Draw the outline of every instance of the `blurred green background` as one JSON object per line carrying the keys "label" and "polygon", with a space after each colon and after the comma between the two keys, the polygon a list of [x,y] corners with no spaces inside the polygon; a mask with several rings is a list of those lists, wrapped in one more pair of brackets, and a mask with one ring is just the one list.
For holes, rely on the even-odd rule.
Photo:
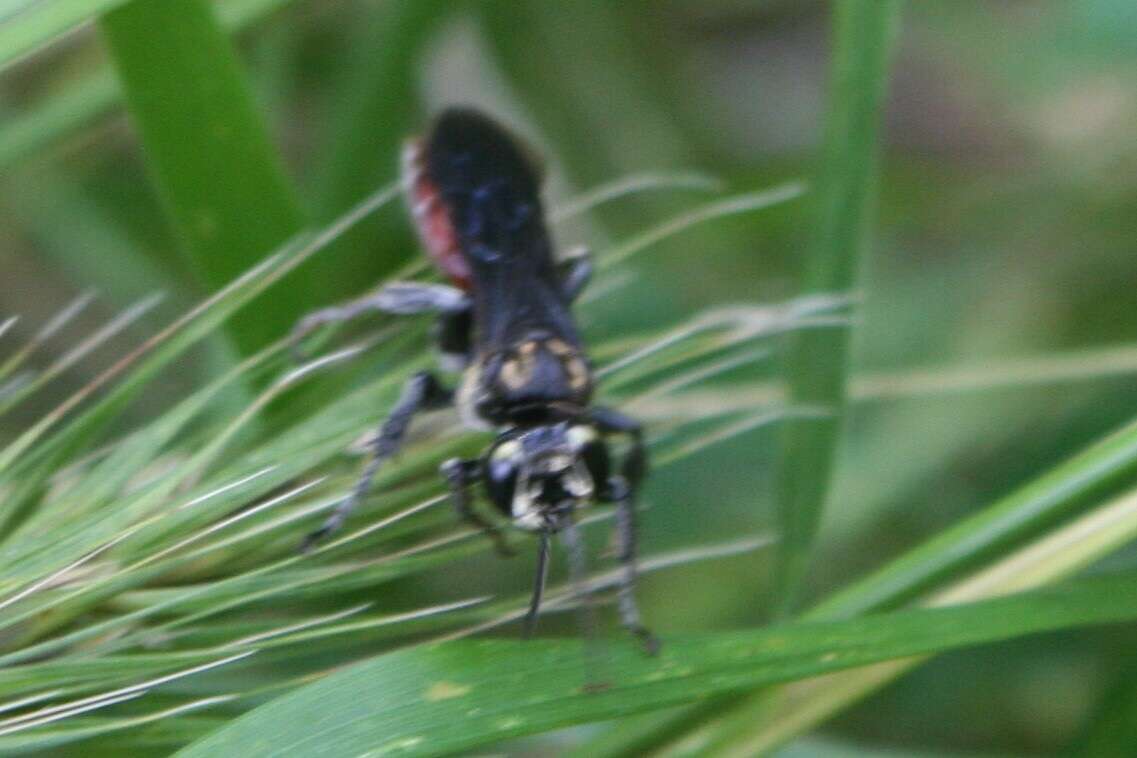
{"label": "blurred green background", "polygon": [[[149,139],[126,114],[107,45],[141,25],[154,31],[149,45],[116,47],[117,65],[137,93],[158,80],[167,45],[196,44],[187,29],[122,5],[98,30],[88,25],[6,63],[0,81],[0,314],[21,314],[12,334],[25,339],[83,290],[95,288],[99,300],[46,346],[37,360],[49,362],[119,309],[157,289],[168,293],[159,316],[171,317],[250,265],[301,226],[328,222],[395,177],[399,144],[437,109],[450,102],[475,103],[512,123],[550,156],[550,206],[588,187],[634,172],[693,170],[718,178],[733,192],[811,178],[817,169],[829,48],[827,3],[747,0],[510,1],[219,0],[215,9],[232,35],[265,143],[234,144],[218,132],[216,160],[183,160],[176,147],[199,140],[212,124],[194,93],[141,107],[188,130]],[[1137,413],[1137,307],[1137,5],[1130,0],[910,2],[904,9],[885,116],[877,227],[861,275],[863,304],[854,328],[853,404],[806,596],[816,598],[994,500]],[[1055,754],[1135,699],[1133,628],[1111,627],[944,655],[846,713],[785,754]],[[792,298],[808,233],[808,201],[699,225],[636,258],[634,282],[588,309],[585,328],[590,341],[657,331],[714,305]],[[359,226],[246,310],[226,336],[183,363],[129,410],[122,426],[144,419],[252,347],[283,334],[305,310],[360,294],[419,254],[404,217],[388,211]],[[654,551],[776,531],[773,478],[778,435],[765,427],[681,461],[652,478],[642,525],[645,550]],[[769,619],[773,559],[764,553],[647,577],[641,592],[645,616],[661,631],[723,629]],[[644,192],[556,230],[561,249],[584,241],[601,250],[705,198],[696,194]],[[405,597],[527,587],[529,564],[484,558],[399,588]],[[148,329],[140,324],[72,367],[29,407],[2,420],[4,438],[110,364]],[[212,179],[234,156],[267,148],[280,157],[279,174],[246,177],[250,186],[268,188],[245,208]],[[713,387],[724,396],[769,388],[776,360],[734,369]],[[215,239],[211,219],[192,215],[198,195],[245,220],[237,239]],[[170,195],[154,190],[163,170],[176,171],[184,186]],[[516,753],[545,754],[552,742],[532,739],[511,747]],[[227,86],[222,73],[200,71],[202,92]],[[293,404],[339,387],[334,376]],[[549,629],[572,632],[572,619],[549,620]],[[1134,564],[1133,551],[1110,560],[1116,566]]]}

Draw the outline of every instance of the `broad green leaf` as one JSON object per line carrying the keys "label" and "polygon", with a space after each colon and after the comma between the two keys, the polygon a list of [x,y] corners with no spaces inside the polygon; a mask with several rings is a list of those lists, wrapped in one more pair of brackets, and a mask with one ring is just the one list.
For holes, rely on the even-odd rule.
{"label": "broad green leaf", "polygon": [[185,757],[215,755],[222,752],[268,756],[304,754],[351,755],[374,752],[397,755],[439,755],[474,748],[507,738],[685,703],[754,686],[810,677],[876,662],[938,652],[1076,626],[1123,621],[1137,617],[1137,577],[1125,576],[1087,581],[998,600],[934,610],[902,611],[843,621],[784,624],[760,630],[667,639],[658,658],[647,657],[631,643],[614,646],[608,653],[602,681],[590,683],[585,654],[577,641],[534,641],[521,646],[515,641],[492,640],[445,643],[380,656],[332,675],[262,706],[177,754]]}

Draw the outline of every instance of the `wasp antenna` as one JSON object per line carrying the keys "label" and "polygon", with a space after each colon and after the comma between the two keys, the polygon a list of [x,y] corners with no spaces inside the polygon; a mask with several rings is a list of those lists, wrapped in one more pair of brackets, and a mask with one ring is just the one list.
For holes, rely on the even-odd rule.
{"label": "wasp antenna", "polygon": [[539,610],[548,574],[548,561],[550,549],[550,531],[546,529],[539,533],[538,560],[534,588],[528,611],[525,618],[524,627],[524,638],[531,638],[535,630]]}

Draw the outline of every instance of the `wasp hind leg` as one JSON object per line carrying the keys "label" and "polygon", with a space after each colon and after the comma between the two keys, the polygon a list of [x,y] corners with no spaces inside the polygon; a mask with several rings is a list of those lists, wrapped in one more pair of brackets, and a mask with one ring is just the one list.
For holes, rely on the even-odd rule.
{"label": "wasp hind leg", "polygon": [[370,443],[370,458],[350,494],[338,504],[332,514],[319,529],[306,536],[300,551],[307,551],[315,543],[339,529],[350,514],[366,494],[374,477],[384,462],[398,452],[411,420],[417,412],[445,407],[452,402],[453,392],[442,387],[436,378],[428,372],[419,372],[408,381],[398,402],[380,428],[378,433]]}
{"label": "wasp hind leg", "polygon": [[363,314],[374,311],[395,315],[409,315],[431,312],[446,314],[459,314],[469,311],[471,303],[467,294],[461,290],[447,285],[412,282],[395,282],[385,286],[378,292],[344,304],[315,311],[301,319],[293,330],[289,341],[294,354],[301,357],[298,347],[301,340],[322,326],[352,320]]}

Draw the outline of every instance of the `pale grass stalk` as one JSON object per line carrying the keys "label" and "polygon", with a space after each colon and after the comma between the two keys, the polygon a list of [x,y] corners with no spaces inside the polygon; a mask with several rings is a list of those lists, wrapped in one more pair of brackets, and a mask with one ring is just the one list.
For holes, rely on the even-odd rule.
{"label": "pale grass stalk", "polygon": [[640,174],[630,174],[596,186],[565,201],[549,212],[549,221],[553,224],[558,224],[572,217],[587,213],[608,202],[648,190],[663,189],[684,189],[713,192],[721,191],[724,187],[720,179],[696,172],[661,173],[649,172]]}

